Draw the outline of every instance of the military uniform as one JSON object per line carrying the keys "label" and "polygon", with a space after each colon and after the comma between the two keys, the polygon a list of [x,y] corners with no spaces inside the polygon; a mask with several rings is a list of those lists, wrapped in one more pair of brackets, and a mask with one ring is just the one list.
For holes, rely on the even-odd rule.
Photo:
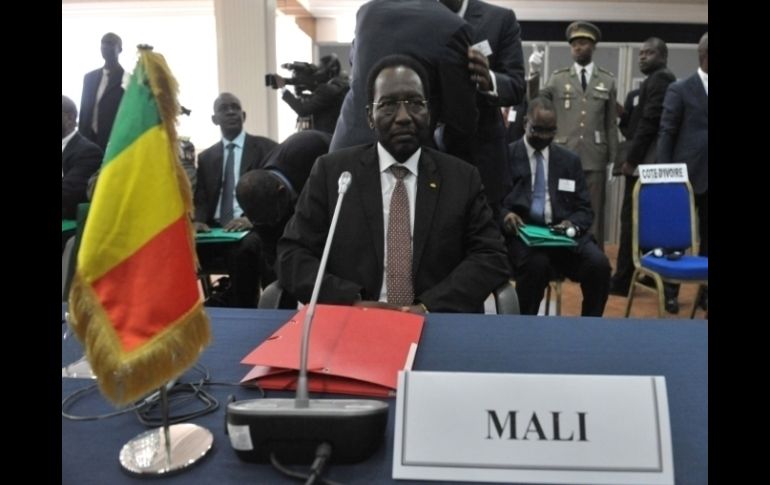
{"label": "military uniform", "polygon": [[[612,73],[594,64],[593,70],[584,93],[582,86],[580,73],[572,66],[554,71],[543,89],[539,89],[539,75],[529,78],[529,99],[539,95],[550,99],[554,104],[557,115],[557,132],[554,141],[567,147],[579,155],[588,185],[592,207],[596,216],[590,231],[596,238],[599,245],[603,248],[604,232],[604,209],[606,193],[606,165],[615,161],[618,145],[617,111],[616,106],[617,91],[615,78]],[[596,27],[586,22],[575,22],[567,28],[567,37],[569,41],[579,38],[588,38],[596,42],[600,35]]]}

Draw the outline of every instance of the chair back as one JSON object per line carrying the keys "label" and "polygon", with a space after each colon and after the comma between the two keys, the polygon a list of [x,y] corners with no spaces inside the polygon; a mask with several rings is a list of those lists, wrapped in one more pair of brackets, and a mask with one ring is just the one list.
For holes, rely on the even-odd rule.
{"label": "chair back", "polygon": [[520,314],[520,308],[517,293],[515,288],[511,282],[505,282],[493,292],[497,313],[498,314],[513,314],[517,315]]}
{"label": "chair back", "polygon": [[633,253],[634,261],[638,263],[639,252],[657,248],[682,251],[692,248],[692,253],[697,253],[694,200],[691,186],[689,182],[643,184],[638,180],[633,192]]}

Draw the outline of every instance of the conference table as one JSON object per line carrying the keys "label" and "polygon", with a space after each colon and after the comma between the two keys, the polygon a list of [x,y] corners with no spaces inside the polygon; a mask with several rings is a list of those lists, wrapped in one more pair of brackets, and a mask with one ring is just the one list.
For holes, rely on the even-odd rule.
{"label": "conference table", "polygon": [[[708,322],[703,320],[655,320],[452,314],[427,314],[413,370],[523,373],[631,375],[665,375],[668,395],[676,485],[708,484]],[[213,384],[206,389],[219,400],[219,409],[190,421],[209,429],[214,435],[213,449],[200,462],[181,473],[161,479],[164,484],[230,484],[297,483],[266,464],[245,463],[238,459],[225,432],[225,411],[228,395],[240,400],[260,398],[257,390],[236,385],[250,368],[239,363],[242,358],[290,318],[294,311],[208,308],[214,341],[202,353],[198,363],[210,372],[211,381],[233,385]],[[141,479],[122,471],[118,458],[121,447],[129,440],[147,429],[133,413],[125,413],[112,418],[92,421],[73,421],[62,417],[62,484],[108,484],[141,483]],[[350,465],[329,465],[323,478],[347,484],[368,484],[391,483],[396,398],[389,398],[390,414],[384,443],[374,455],[364,462]],[[92,415],[115,411],[97,391],[84,392],[68,410],[71,414]],[[83,353],[74,336],[62,340],[62,365],[72,362]],[[93,380],[62,378],[62,398],[93,384]],[[199,372],[192,370],[179,378],[180,383],[200,380]],[[268,391],[268,397],[287,397],[291,394]],[[403,480],[397,483],[421,483]]]}

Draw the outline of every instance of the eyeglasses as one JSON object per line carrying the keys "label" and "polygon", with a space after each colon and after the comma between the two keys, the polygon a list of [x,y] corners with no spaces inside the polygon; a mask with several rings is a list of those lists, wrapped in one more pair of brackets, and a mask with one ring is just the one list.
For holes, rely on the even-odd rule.
{"label": "eyeglasses", "polygon": [[404,100],[389,99],[383,100],[377,103],[373,103],[374,108],[387,116],[393,115],[398,111],[400,104],[404,105],[408,113],[415,115],[423,113],[428,104],[427,100],[418,98],[414,98],[412,99],[402,99]]}
{"label": "eyeglasses", "polygon": [[530,125],[529,130],[532,134],[543,135],[545,136],[554,134],[558,131],[556,127],[545,127]]}

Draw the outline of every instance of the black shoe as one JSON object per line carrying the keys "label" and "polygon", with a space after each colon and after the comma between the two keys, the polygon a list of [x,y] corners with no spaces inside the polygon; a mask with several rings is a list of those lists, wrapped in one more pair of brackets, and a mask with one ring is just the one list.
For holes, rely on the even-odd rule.
{"label": "black shoe", "polygon": [[679,304],[677,299],[675,298],[667,298],[665,301],[665,310],[669,313],[674,314],[678,314],[679,312]]}
{"label": "black shoe", "polygon": [[610,284],[609,294],[619,296],[627,296],[629,291],[630,285],[630,281],[625,282],[621,282],[612,277]]}
{"label": "black shoe", "polygon": [[656,284],[654,278],[648,275],[644,275],[639,281],[642,285],[652,288],[656,288]]}
{"label": "black shoe", "polygon": [[628,296],[629,287],[628,286],[624,288],[621,286],[611,285],[609,290],[609,294],[612,295],[624,297]]}
{"label": "black shoe", "polygon": [[708,291],[706,288],[702,293],[697,304],[697,306],[705,311],[709,310],[708,309]]}

